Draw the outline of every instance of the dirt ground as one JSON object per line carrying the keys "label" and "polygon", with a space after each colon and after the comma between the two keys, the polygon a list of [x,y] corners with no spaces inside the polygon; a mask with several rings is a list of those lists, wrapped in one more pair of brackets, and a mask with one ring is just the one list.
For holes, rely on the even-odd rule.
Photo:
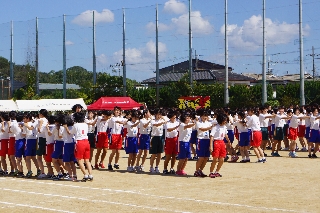
{"label": "dirt ground", "polygon": [[[183,177],[173,175],[151,174],[147,172],[141,173],[126,173],[127,157],[122,150],[120,161],[120,170],[113,171],[101,170],[93,170],[94,180],[91,182],[81,182],[42,180],[7,177],[0,177],[0,212],[127,212],[252,212],[320,212],[320,206],[319,202],[320,192],[319,182],[320,172],[319,165],[320,159],[309,159],[306,152],[299,152],[299,158],[293,159],[288,157],[288,152],[279,152],[283,157],[267,157],[268,162],[264,164],[252,163],[243,164],[239,163],[225,163],[222,168],[221,173],[223,177],[214,179],[193,177],[195,166],[195,161],[189,161],[186,170],[189,176]],[[205,168],[205,173],[209,173],[210,161]],[[161,172],[163,168],[163,159],[160,165]],[[78,169],[78,178],[83,177]],[[251,161],[256,161],[255,157],[251,155]],[[150,162],[147,158],[146,171]],[[271,151],[267,151],[268,156]]]}

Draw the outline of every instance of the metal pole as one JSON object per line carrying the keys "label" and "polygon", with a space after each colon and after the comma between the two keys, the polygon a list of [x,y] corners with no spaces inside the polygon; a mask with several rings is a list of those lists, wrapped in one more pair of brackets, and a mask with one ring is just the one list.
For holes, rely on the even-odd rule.
{"label": "metal pole", "polygon": [[159,60],[158,39],[158,3],[156,6],[156,105],[159,106]]}
{"label": "metal pole", "polygon": [[189,75],[190,85],[192,88],[193,84],[193,76],[191,75],[193,75],[192,58],[192,35],[191,18],[191,0],[189,0]]}
{"label": "metal pole", "polygon": [[303,37],[302,20],[302,0],[299,0],[299,34],[300,52],[300,105],[305,105],[305,101],[304,86],[304,79],[303,56]]}
{"label": "metal pole", "polygon": [[228,24],[227,19],[227,12],[228,2],[229,1],[225,0],[225,76],[224,93],[224,105],[227,106],[229,102],[229,98],[228,83],[228,39],[227,28]]}
{"label": "metal pole", "polygon": [[123,69],[123,95],[125,98],[126,94],[127,87],[126,84],[126,68],[125,53],[126,52],[125,47],[125,10],[123,7],[123,63],[122,61]]}
{"label": "metal pole", "polygon": [[96,86],[96,57],[95,42],[95,13],[93,10],[93,85]]}
{"label": "metal pole", "polygon": [[262,69],[262,104],[265,104],[267,101],[267,93],[266,76],[266,45],[265,28],[265,9],[266,5],[265,4],[265,0],[263,0],[263,52]]}
{"label": "metal pole", "polygon": [[14,88],[14,81],[13,60],[13,21],[11,21],[11,39],[10,56],[10,98],[14,97],[13,96]]}
{"label": "metal pole", "polygon": [[36,17],[36,57],[35,61],[36,77],[36,94],[39,95],[39,75],[38,60],[38,17]]}
{"label": "metal pole", "polygon": [[65,100],[66,96],[66,29],[65,14],[63,16],[63,97]]}
{"label": "metal pole", "polygon": [[315,79],[315,60],[314,62],[315,57],[314,50],[314,46],[312,46],[312,54],[313,68],[313,82]]}

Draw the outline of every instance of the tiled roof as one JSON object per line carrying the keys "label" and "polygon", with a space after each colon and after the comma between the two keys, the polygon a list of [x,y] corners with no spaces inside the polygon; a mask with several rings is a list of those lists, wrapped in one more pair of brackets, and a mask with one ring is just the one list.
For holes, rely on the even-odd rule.
{"label": "tiled roof", "polygon": [[[222,65],[212,63],[206,61],[193,59],[193,81],[210,81],[214,80],[219,81],[224,81],[225,77],[225,67]],[[163,68],[159,70],[160,75],[159,78],[159,82],[174,82],[178,81],[188,72],[189,66],[189,61],[185,61],[180,63]],[[234,73],[230,70],[233,68],[229,67],[229,71],[228,75],[229,81],[256,81],[256,79],[251,77],[240,74]],[[156,76],[142,81],[143,84],[156,83]]]}
{"label": "tiled roof", "polygon": [[[271,75],[266,75],[266,80],[269,81],[300,81],[300,74],[289,74],[281,76]],[[257,81],[261,81],[262,79],[262,74],[247,73],[243,74],[248,77],[250,77],[256,79]],[[313,79],[313,78],[310,74],[306,73],[304,76],[306,80],[309,79]]]}

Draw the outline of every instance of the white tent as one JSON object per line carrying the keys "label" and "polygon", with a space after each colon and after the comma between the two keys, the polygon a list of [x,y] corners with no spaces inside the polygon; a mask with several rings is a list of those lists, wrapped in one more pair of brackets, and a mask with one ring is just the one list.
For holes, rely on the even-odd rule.
{"label": "white tent", "polygon": [[84,109],[88,109],[82,98],[78,99],[50,99],[30,100],[16,100],[16,103],[19,111],[38,111],[42,109],[46,109],[49,111],[62,111],[71,110],[71,109],[75,104],[79,104],[83,106]]}
{"label": "white tent", "polygon": [[0,100],[0,111],[7,111],[18,110],[18,108],[16,104],[13,100]]}
{"label": "white tent", "polygon": [[44,103],[43,104],[42,100],[16,100],[16,104],[18,108],[19,111],[39,111],[41,109],[45,108]]}
{"label": "white tent", "polygon": [[44,104],[43,108],[48,110],[49,111],[60,111],[71,110],[72,108],[75,104],[80,104],[86,111],[87,107],[82,98],[78,98],[80,99],[41,99],[42,103]]}

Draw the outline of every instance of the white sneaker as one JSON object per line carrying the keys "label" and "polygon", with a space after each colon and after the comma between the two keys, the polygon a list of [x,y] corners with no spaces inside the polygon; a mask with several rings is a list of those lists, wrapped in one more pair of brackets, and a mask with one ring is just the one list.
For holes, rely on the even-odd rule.
{"label": "white sneaker", "polygon": [[144,172],[144,167],[142,166],[140,166],[139,171]]}
{"label": "white sneaker", "polygon": [[155,171],[156,173],[160,173],[159,169],[157,168],[159,167],[155,167]]}
{"label": "white sneaker", "polygon": [[41,174],[36,178],[48,178],[48,177],[45,173],[43,173]]}
{"label": "white sneaker", "polygon": [[308,151],[306,147],[304,147],[300,150],[303,151]]}
{"label": "white sneaker", "polygon": [[149,169],[150,173],[156,173],[156,172],[153,167],[150,167],[150,171]]}

